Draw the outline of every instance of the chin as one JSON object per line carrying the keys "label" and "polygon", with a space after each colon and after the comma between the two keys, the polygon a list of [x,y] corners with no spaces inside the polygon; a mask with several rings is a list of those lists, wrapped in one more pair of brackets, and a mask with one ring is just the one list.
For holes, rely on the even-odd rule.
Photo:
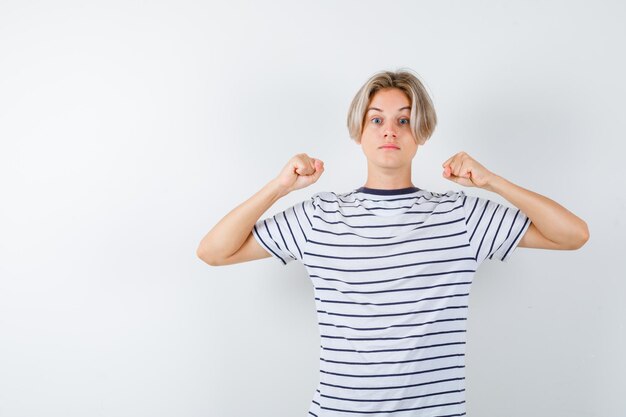
{"label": "chin", "polygon": [[402,163],[387,161],[378,161],[374,164],[382,168],[393,169],[397,169],[401,168],[406,165],[405,163],[401,162]]}

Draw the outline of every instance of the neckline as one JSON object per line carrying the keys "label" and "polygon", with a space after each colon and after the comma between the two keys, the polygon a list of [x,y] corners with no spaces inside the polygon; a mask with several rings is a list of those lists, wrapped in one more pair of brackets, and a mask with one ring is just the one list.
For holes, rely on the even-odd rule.
{"label": "neckline", "polygon": [[371,188],[363,186],[356,189],[355,191],[363,193],[379,195],[397,195],[408,194],[416,192],[422,189],[413,186],[404,188],[396,189],[383,189]]}

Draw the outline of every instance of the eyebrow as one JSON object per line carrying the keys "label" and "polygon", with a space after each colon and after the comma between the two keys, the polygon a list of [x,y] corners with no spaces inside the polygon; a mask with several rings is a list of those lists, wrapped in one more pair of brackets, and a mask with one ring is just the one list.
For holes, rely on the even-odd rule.
{"label": "eyebrow", "polygon": [[[382,112],[382,110],[378,108],[372,107],[371,107],[367,109],[366,113],[372,110],[374,110]],[[397,110],[400,111],[405,109],[409,109],[410,111],[411,107],[410,106],[406,106],[399,109]]]}

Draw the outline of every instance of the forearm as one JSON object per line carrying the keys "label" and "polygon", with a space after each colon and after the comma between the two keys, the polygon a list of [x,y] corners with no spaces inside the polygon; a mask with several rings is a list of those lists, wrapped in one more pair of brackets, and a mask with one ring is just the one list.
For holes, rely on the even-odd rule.
{"label": "forearm", "polygon": [[521,187],[495,174],[484,188],[502,196],[529,217],[532,222],[544,237],[556,243],[565,245],[586,240],[589,233],[586,222],[556,202],[544,196]]}
{"label": "forearm", "polygon": [[249,235],[253,227],[263,213],[267,210],[278,200],[285,195],[285,191],[279,186],[275,180],[272,180],[250,198],[233,209],[216,224],[205,236],[201,241],[197,250],[197,255],[203,259],[222,259],[226,258],[239,250]]}

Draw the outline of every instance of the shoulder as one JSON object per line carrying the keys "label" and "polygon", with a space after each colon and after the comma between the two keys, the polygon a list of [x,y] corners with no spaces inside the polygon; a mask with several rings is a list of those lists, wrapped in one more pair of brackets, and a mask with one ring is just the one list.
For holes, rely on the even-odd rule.
{"label": "shoulder", "polygon": [[321,191],[314,194],[310,197],[314,200],[336,200],[338,197],[336,193],[328,191]]}
{"label": "shoulder", "polygon": [[316,204],[333,203],[339,202],[345,200],[345,198],[349,198],[350,192],[344,193],[338,193],[330,191],[321,191],[316,193],[311,196],[312,202]]}
{"label": "shoulder", "polygon": [[424,200],[429,200],[433,202],[440,203],[454,202],[458,200],[464,200],[467,196],[464,191],[460,190],[447,190],[444,192],[436,192],[422,189]]}
{"label": "shoulder", "polygon": [[338,194],[328,191],[320,191],[311,195],[311,197],[306,201],[306,205],[309,207],[312,212],[315,212],[321,208],[325,208],[334,203],[336,204],[339,200]]}

